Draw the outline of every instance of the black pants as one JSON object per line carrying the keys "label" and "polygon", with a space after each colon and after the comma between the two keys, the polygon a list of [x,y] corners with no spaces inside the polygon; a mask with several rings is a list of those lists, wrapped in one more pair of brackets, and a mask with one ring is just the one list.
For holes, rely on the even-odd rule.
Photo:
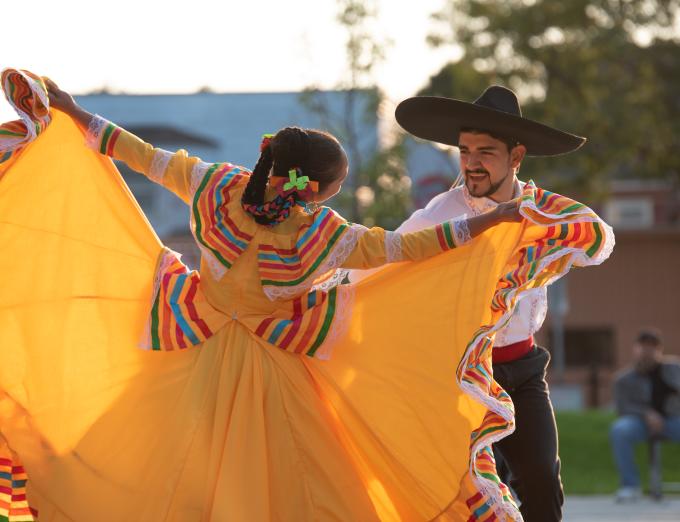
{"label": "black pants", "polygon": [[536,347],[522,359],[506,363],[493,365],[494,378],[510,395],[514,403],[516,416],[516,429],[514,433],[495,444],[495,450],[500,452],[511,473],[512,479],[510,484],[518,496],[521,503],[520,510],[525,522],[557,522],[562,520],[563,491],[560,476],[560,461],[558,455],[558,441],[556,424],[545,378],[546,370],[551,355],[543,348]]}

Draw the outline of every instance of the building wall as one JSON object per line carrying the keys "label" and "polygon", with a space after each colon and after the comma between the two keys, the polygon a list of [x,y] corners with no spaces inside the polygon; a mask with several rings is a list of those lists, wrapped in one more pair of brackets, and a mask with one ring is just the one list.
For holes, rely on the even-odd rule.
{"label": "building wall", "polygon": [[[231,93],[225,94],[203,93],[179,95],[123,95],[101,94],[76,97],[78,103],[91,112],[99,114],[125,128],[141,128],[162,129],[168,136],[184,134],[194,142],[184,143],[176,137],[167,142],[162,139],[154,140],[153,145],[171,151],[183,148],[209,162],[227,161],[253,169],[259,155],[259,148],[263,133],[272,133],[286,126],[297,126],[329,130],[330,125],[352,121],[358,136],[358,152],[365,158],[374,154],[378,146],[377,119],[368,117],[372,106],[370,92],[360,91],[349,107],[345,91],[324,91],[317,94],[328,112],[322,115],[311,110],[303,101],[299,92],[270,93]],[[119,165],[122,174],[156,232],[163,241],[176,243],[187,250],[187,262],[194,268],[194,252],[185,239],[189,237],[189,208],[172,193]],[[334,200],[328,202],[333,207]]]}
{"label": "building wall", "polygon": [[616,236],[616,246],[610,259],[600,266],[581,270],[574,270],[568,277],[568,286],[570,309],[566,319],[567,328],[596,326],[611,326],[615,331],[616,353],[615,363],[619,368],[631,362],[630,348],[639,329],[645,326],[659,327],[664,336],[667,352],[680,355],[680,230],[661,232],[648,231],[642,232],[619,232]]}
{"label": "building wall", "polygon": [[[579,355],[577,363],[567,365],[563,382],[582,386],[586,405],[603,406],[610,403],[612,378],[616,372],[631,363],[632,355],[631,349],[638,331],[644,327],[655,327],[661,330],[665,341],[665,352],[670,355],[680,355],[680,229],[628,231],[616,231],[616,245],[611,258],[600,266],[574,270],[566,277],[569,309],[565,319],[567,363],[571,351],[575,352],[584,348],[574,343],[587,344],[587,352]],[[550,318],[550,311],[538,341],[550,346]],[[606,332],[611,332],[611,347],[606,346],[608,342]],[[609,347],[613,353],[607,355]]]}

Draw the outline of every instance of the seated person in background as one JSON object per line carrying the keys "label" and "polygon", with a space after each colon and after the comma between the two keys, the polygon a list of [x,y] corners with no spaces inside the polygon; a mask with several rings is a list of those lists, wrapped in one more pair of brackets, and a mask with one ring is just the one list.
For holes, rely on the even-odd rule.
{"label": "seated person in background", "polygon": [[655,330],[643,330],[638,335],[634,348],[634,361],[632,366],[622,371],[616,379],[614,387],[614,398],[619,418],[612,424],[610,435],[614,457],[621,479],[621,486],[617,494],[617,501],[635,500],[640,495],[640,476],[634,460],[634,444],[655,437],[680,442],[680,361],[662,358],[663,346],[660,334]]}

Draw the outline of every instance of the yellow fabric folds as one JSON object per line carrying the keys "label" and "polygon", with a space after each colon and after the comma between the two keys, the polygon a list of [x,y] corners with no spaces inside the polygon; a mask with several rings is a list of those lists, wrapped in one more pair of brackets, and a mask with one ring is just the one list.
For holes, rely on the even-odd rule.
{"label": "yellow fabric folds", "polygon": [[470,431],[482,421],[486,408],[464,395],[456,383],[456,368],[465,347],[479,325],[491,319],[489,303],[500,275],[519,238],[521,225],[507,225],[468,246],[421,263],[387,269],[357,286],[349,330],[327,363],[292,355],[266,344],[234,321],[199,348],[179,353],[150,353],[136,348],[149,310],[154,265],[162,247],[110,161],[84,148],[82,133],[63,115],[54,111],[52,124],[10,164],[0,184],[0,239],[4,254],[0,259],[6,279],[0,298],[0,431],[15,460],[22,461],[28,474],[28,498],[43,520],[424,520],[434,519],[448,510],[448,520],[468,519],[467,506],[456,497],[469,497],[472,490],[459,491],[468,474]]}
{"label": "yellow fabric folds", "polygon": [[151,310],[155,270],[163,247],[110,160],[84,147],[82,134],[64,114],[48,111],[44,84],[38,76],[10,69],[2,73],[3,88],[23,119],[0,127],[0,269],[5,277],[0,294],[0,521],[108,521],[133,520],[289,521],[308,520],[367,521],[484,520],[520,518],[505,486],[499,483],[489,445],[514,430],[514,411],[509,396],[493,381],[490,357],[494,332],[507,320],[522,292],[560,277],[573,266],[599,264],[613,249],[612,230],[584,205],[528,184],[521,199],[525,223],[500,225],[465,246],[420,263],[391,267],[339,292],[336,335],[332,359],[323,361],[284,351],[254,333],[252,302],[263,302],[255,249],[245,249],[225,277],[200,280],[207,299],[221,318],[212,337],[183,352],[147,352],[137,348]]}

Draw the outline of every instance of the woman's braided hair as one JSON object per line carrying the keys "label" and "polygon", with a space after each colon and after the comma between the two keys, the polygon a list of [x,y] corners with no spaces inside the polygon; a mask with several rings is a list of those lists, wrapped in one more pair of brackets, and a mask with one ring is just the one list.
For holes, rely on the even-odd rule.
{"label": "woman's braided hair", "polygon": [[331,134],[316,130],[307,130],[297,127],[286,127],[278,132],[269,143],[263,142],[261,153],[242,196],[241,202],[243,207],[259,224],[272,226],[285,220],[295,205],[304,205],[305,203],[298,191],[288,191],[283,195],[279,194],[271,201],[264,200],[270,172],[275,176],[288,178],[290,170],[297,169],[301,174],[318,183],[321,193],[342,174],[342,167],[346,160],[345,153],[338,141]]}

